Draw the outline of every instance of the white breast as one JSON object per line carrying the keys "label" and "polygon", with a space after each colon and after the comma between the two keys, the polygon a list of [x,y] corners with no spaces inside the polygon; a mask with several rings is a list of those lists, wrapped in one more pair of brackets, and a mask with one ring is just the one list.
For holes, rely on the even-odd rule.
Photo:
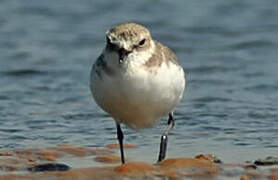
{"label": "white breast", "polygon": [[170,62],[168,64],[164,63],[157,69],[153,69],[156,73],[151,73],[140,65],[134,58],[126,65],[126,69],[124,71],[118,70],[121,72],[113,75],[103,75],[101,79],[94,73],[92,73],[91,80],[91,89],[93,96],[98,104],[107,112],[119,123],[123,123],[131,128],[136,129],[151,127],[162,117],[170,113],[181,99],[182,97],[185,85],[185,81],[183,69],[179,66]]}

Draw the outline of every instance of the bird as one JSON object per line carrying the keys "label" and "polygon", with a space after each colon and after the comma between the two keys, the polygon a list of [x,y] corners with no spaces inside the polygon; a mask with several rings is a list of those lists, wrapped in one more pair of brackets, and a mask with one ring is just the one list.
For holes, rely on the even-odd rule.
{"label": "bird", "polygon": [[134,22],[126,22],[113,26],[106,33],[106,44],[102,52],[93,64],[90,76],[90,87],[91,93],[97,105],[110,115],[115,121],[117,132],[117,137],[119,144],[122,164],[125,164],[124,148],[123,143],[124,135],[121,126],[123,124],[132,129],[137,130],[154,127],[160,120],[163,116],[168,116],[167,126],[161,137],[158,158],[158,162],[164,160],[166,155],[168,138],[168,133],[174,126],[174,110],[183,97],[186,81],[185,74],[183,68],[179,63],[176,55],[172,50],[158,41],[152,38],[150,31],[142,25]]}

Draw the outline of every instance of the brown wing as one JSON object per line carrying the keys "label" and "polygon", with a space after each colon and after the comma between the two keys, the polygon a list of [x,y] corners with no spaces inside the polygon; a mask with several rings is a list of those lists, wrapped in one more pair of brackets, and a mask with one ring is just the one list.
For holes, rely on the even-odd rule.
{"label": "brown wing", "polygon": [[160,46],[163,51],[162,51],[164,54],[165,60],[167,64],[169,61],[174,63],[178,65],[179,64],[178,59],[174,52],[169,48],[168,47],[163,45],[160,43],[156,41],[157,46]]}

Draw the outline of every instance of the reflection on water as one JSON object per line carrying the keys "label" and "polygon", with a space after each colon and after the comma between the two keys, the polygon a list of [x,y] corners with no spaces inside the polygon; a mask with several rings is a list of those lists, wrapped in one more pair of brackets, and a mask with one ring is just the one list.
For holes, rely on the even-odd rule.
{"label": "reflection on water", "polygon": [[[278,73],[277,52],[278,34],[277,11],[278,5],[276,1],[268,2],[256,0],[236,1],[215,1],[211,2],[191,1],[170,2],[166,1],[139,1],[133,3],[85,0],[78,2],[70,0],[40,2],[31,0],[26,3],[19,0],[5,0],[0,2],[0,126],[0,148],[21,148],[49,146],[53,144],[68,143],[90,146],[103,146],[109,143],[115,143],[115,126],[110,117],[98,108],[91,98],[88,86],[90,67],[103,48],[105,31],[113,25],[126,21],[133,21],[141,23],[150,28],[154,37],[172,48],[177,54],[187,74],[188,82],[184,98],[176,112],[176,126],[170,134],[169,156],[193,156],[199,153],[214,153],[223,159],[232,161],[254,159],[277,154],[278,138]],[[156,159],[160,135],[167,122],[163,120],[156,128],[137,132],[124,128],[127,142],[141,145],[145,155],[144,159],[150,161]],[[136,158],[139,152],[133,151],[131,156]]]}

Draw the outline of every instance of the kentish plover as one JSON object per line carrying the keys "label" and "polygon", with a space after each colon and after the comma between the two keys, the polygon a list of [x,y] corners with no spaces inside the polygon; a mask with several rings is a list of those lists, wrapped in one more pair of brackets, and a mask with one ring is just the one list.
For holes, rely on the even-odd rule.
{"label": "kentish plover", "polygon": [[182,98],[185,86],[185,75],[183,69],[179,64],[176,55],[167,47],[152,38],[148,29],[141,25],[134,23],[125,23],[112,27],[106,34],[106,45],[103,51],[94,64],[91,71],[91,75],[90,86],[92,94],[96,102],[101,108],[112,116],[116,122],[117,134],[120,146],[122,163],[125,163],[123,147],[123,134],[120,125],[122,123],[133,129],[149,128],[153,126],[159,121],[161,117],[169,115],[168,126],[161,137],[160,151],[158,161],[165,159],[167,144],[167,135],[174,125],[173,111],[175,107]]}

